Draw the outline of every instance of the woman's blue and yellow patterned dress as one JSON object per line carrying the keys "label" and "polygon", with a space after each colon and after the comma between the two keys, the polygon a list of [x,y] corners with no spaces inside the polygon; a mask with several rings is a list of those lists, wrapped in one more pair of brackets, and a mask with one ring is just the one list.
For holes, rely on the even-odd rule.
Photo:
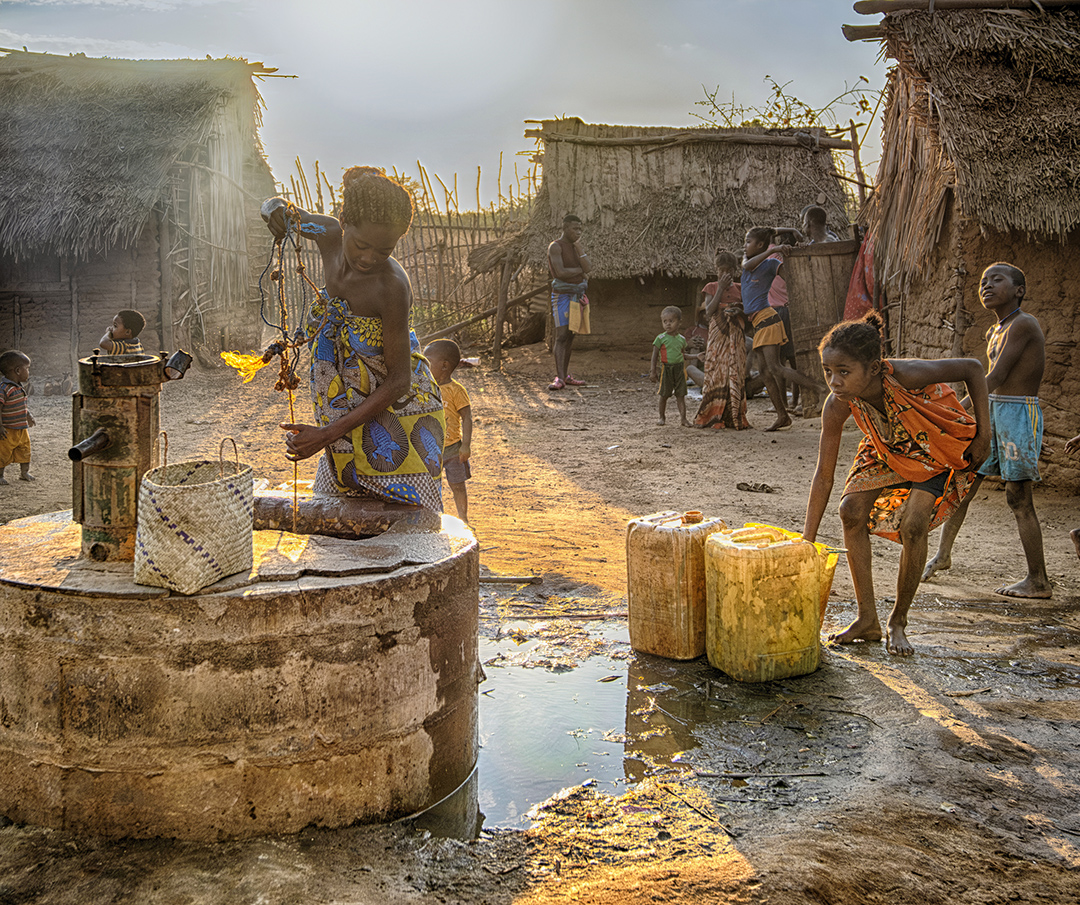
{"label": "woman's blue and yellow patterned dress", "polygon": [[[441,474],[444,427],[443,402],[414,332],[410,331],[411,385],[405,396],[328,447],[319,463],[314,489],[348,495],[371,496],[392,502],[409,503],[442,512]],[[311,364],[311,389],[316,425],[327,426],[354,409],[387,378],[381,318],[354,315],[343,300],[329,297],[324,291],[312,308],[307,327]]]}

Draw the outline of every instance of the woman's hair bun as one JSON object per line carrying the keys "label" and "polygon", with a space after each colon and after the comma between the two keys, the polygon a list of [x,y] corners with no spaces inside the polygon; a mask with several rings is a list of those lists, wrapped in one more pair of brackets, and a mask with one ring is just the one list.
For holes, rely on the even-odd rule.
{"label": "woman's hair bun", "polygon": [[878,311],[872,310],[866,313],[861,319],[862,322],[873,327],[881,335],[884,330],[884,319]]}

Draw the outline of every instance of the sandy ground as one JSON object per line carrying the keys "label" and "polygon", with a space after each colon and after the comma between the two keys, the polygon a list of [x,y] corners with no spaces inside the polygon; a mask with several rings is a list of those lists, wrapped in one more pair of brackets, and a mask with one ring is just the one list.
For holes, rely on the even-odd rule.
{"label": "sandy ground", "polygon": [[[640,675],[661,676],[669,689],[663,709],[646,707],[633,714],[658,733],[668,719],[693,720],[698,746],[620,796],[582,786],[549,803],[532,831],[487,830],[473,843],[435,838],[406,825],[305,831],[293,836],[207,846],[167,841],[108,842],[29,827],[0,828],[0,903],[249,903],[253,902],[652,903],[700,902],[913,903],[1080,902],[1080,741],[1074,728],[1080,715],[1080,568],[1067,531],[1080,523],[1076,495],[1060,490],[1035,491],[1056,596],[1047,602],[996,597],[990,589],[1022,577],[1022,555],[1004,494],[986,485],[957,543],[952,571],[921,588],[910,621],[917,656],[898,661],[875,643],[825,649],[821,669],[809,677],[741,686],[700,660],[683,663],[636,656],[626,665],[629,689]],[[756,520],[798,530],[815,461],[818,421],[802,420],[777,435],[759,430],[772,421],[765,398],[751,400],[752,432],[702,432],[655,424],[656,402],[644,358],[581,354],[572,364],[589,386],[549,394],[550,359],[540,345],[514,350],[500,374],[479,368],[461,375],[472,394],[476,426],[470,506],[483,566],[492,573],[544,576],[521,594],[574,596],[601,611],[625,609],[625,525],[628,518],[660,510],[697,508],[735,524]],[[184,381],[164,387],[161,408],[172,460],[215,455],[222,436],[233,436],[258,475],[276,484],[294,477],[276,426],[289,412],[265,371],[246,387],[230,372],[193,370]],[[0,521],[70,507],[70,399],[32,396],[35,483],[0,487]],[[826,632],[854,616],[850,582],[841,564],[826,620]],[[880,540],[874,545],[878,595],[890,598],[899,548]],[[822,528],[822,540],[841,540],[834,500]],[[766,482],[774,493],[739,492],[739,482]],[[846,436],[841,456],[849,456],[858,438]],[[313,476],[310,461],[300,466],[299,479]],[[483,620],[501,618],[485,606]]]}

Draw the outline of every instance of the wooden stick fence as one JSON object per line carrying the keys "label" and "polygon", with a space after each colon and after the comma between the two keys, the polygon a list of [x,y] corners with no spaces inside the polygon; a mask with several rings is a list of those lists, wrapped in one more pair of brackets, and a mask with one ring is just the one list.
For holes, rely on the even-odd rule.
{"label": "wooden stick fence", "polygon": [[[500,155],[498,201],[484,208],[481,201],[481,169],[476,169],[475,210],[461,210],[461,190],[456,176],[448,183],[416,162],[418,178],[411,178],[393,168],[389,174],[412,191],[416,208],[410,231],[399,241],[395,255],[410,277],[413,293],[412,324],[417,334],[426,338],[456,333],[467,341],[486,343],[504,331],[495,329],[503,299],[502,318],[509,324],[522,308],[508,297],[526,293],[526,299],[536,296],[537,275],[528,272],[513,255],[484,273],[472,270],[468,263],[471,252],[523,232],[538,182],[534,164],[522,177],[514,166],[515,183],[502,190],[503,161]],[[336,214],[338,199],[331,183],[316,161],[313,178],[309,180],[298,157],[295,171],[282,193],[307,211]],[[282,277],[289,309],[288,317],[293,329],[300,321],[303,305],[310,302],[311,291],[296,271],[296,253],[290,249]],[[314,241],[304,240],[301,253],[307,274],[317,286],[323,284],[322,262]],[[263,280],[266,293],[276,293],[276,284],[270,284],[269,275]],[[272,296],[271,317],[277,310],[276,295]]]}

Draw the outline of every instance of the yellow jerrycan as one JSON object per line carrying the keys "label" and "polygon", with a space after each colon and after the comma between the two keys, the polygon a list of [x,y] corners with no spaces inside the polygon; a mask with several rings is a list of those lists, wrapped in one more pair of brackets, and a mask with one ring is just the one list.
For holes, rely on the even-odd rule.
{"label": "yellow jerrycan", "polygon": [[705,541],[713,533],[727,527],[720,518],[705,518],[699,510],[684,512],[666,511],[632,519],[627,523],[627,557],[629,630],[631,646],[638,651],[678,660],[694,659],[705,652],[706,603],[705,582]]}
{"label": "yellow jerrycan", "polygon": [[761,682],[812,673],[818,667],[820,651],[820,629],[838,557],[837,549],[802,540],[798,533],[759,524],[747,524],[743,529],[716,532],[706,540],[706,651],[710,664],[740,682]]}

